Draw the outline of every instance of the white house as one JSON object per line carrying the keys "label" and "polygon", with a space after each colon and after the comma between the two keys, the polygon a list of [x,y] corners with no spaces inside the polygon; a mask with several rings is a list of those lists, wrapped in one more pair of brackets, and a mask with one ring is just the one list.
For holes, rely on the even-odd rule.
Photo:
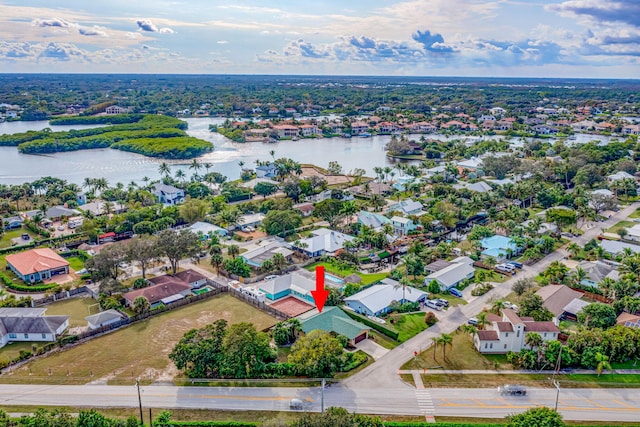
{"label": "white house", "polygon": [[625,239],[633,241],[636,241],[640,242],[640,224],[636,224],[636,225],[626,229],[627,233],[625,237]]}
{"label": "white house", "polygon": [[389,212],[399,211],[403,216],[414,215],[421,215],[425,213],[423,210],[423,206],[420,202],[414,201],[410,198],[401,201],[397,203],[390,205],[388,209]]}
{"label": "white house", "polygon": [[241,215],[239,218],[238,223],[243,227],[251,226],[256,227],[260,225],[265,218],[265,214],[258,212],[259,213]]}
{"label": "white house", "polygon": [[392,279],[382,279],[382,284],[372,286],[349,297],[345,298],[345,305],[358,313],[366,315],[377,316],[385,313],[390,310],[390,306],[394,301],[399,303],[424,301],[427,297],[427,293],[412,287],[407,286],[404,290],[400,283]]}
{"label": "white house", "polygon": [[54,342],[69,326],[69,316],[44,316],[46,309],[42,308],[0,308],[0,348],[11,342]]}
{"label": "white house", "polygon": [[401,236],[405,236],[411,232],[417,229],[417,227],[411,219],[399,216],[394,216],[390,219],[394,234]]}
{"label": "white house", "polygon": [[105,326],[111,325],[120,322],[124,317],[121,313],[113,309],[103,311],[93,315],[85,317],[85,320],[87,320],[89,329],[93,330]]}
{"label": "white house", "polygon": [[197,222],[188,227],[189,230],[196,234],[200,235],[204,238],[209,238],[216,234],[223,237],[229,234],[227,230],[216,225],[205,222]]}
{"label": "white house", "polygon": [[174,205],[179,204],[184,202],[185,196],[185,192],[181,189],[170,185],[166,185],[161,183],[156,183],[153,188],[153,192],[160,202],[169,205]]}
{"label": "white house", "polygon": [[609,175],[606,177],[609,182],[613,182],[626,179],[631,179],[635,181],[636,178],[632,175],[624,171],[619,171],[614,174]]}
{"label": "white house", "polygon": [[345,242],[353,240],[354,237],[343,233],[325,228],[321,228],[311,232],[311,237],[299,240],[298,244],[294,243],[293,247],[305,253],[310,257],[314,257],[321,256],[326,254],[331,256],[336,255],[338,251],[342,250]]}
{"label": "white house", "polygon": [[105,113],[108,115],[112,115],[128,113],[126,112],[130,111],[126,108],[121,107],[116,105],[113,105],[106,108]]}
{"label": "white house", "polygon": [[473,267],[473,260],[467,257],[460,257],[450,262],[448,266],[432,273],[427,276],[424,281],[426,286],[434,280],[439,284],[442,290],[447,290],[452,287],[454,287],[464,280],[473,278],[475,271]]}
{"label": "white house", "polygon": [[503,316],[501,321],[494,321],[487,330],[479,330],[474,335],[474,344],[477,350],[481,353],[506,353],[510,351],[517,352],[526,347],[526,334],[535,333],[539,334],[543,341],[548,341],[557,340],[560,331],[554,323],[549,321],[545,322],[539,322],[527,317],[519,317],[512,309],[504,309],[502,312]]}

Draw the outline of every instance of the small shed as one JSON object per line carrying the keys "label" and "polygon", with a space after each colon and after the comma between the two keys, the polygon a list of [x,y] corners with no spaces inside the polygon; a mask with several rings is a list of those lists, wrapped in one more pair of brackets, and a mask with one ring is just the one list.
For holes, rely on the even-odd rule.
{"label": "small shed", "polygon": [[87,320],[89,329],[93,330],[98,328],[116,323],[121,321],[124,317],[121,313],[116,310],[110,309],[84,318]]}

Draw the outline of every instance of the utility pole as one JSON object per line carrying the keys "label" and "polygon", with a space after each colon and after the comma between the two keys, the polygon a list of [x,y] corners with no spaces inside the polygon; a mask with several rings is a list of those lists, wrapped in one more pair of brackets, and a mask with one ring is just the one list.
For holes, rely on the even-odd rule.
{"label": "utility pole", "polygon": [[324,378],[322,378],[321,389],[321,413],[324,413],[324,396],[325,384],[326,382]]}
{"label": "utility pole", "polygon": [[556,388],[557,392],[556,393],[555,405],[554,409],[556,412],[558,408],[558,404],[560,389],[560,385],[558,381],[554,380],[553,379],[553,383]]}
{"label": "utility pole", "polygon": [[141,424],[139,425],[143,426],[144,424],[142,406],[141,399],[140,386],[139,379],[136,379],[136,384],[138,397],[139,405],[140,420]]}

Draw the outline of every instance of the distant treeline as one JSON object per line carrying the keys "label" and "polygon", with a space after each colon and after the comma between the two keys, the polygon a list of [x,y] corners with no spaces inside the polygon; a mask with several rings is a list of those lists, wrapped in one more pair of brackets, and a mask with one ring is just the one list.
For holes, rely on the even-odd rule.
{"label": "distant treeline", "polygon": [[145,115],[127,114],[122,115],[91,117],[75,117],[55,120],[55,124],[82,124],[121,123],[98,128],[55,132],[48,128],[40,131],[33,131],[10,135],[0,135],[0,146],[17,146],[20,152],[29,154],[62,152],[96,148],[111,148],[138,153],[148,156],[172,159],[183,159],[196,157],[213,149],[209,142],[188,136],[185,131],[187,124],[181,120],[171,117],[159,115]]}
{"label": "distant treeline", "polygon": [[106,124],[116,125],[114,124],[136,123],[143,119],[146,115],[142,114],[117,114],[115,115],[85,116],[69,116],[53,118],[49,122],[52,126],[59,125],[79,125]]}

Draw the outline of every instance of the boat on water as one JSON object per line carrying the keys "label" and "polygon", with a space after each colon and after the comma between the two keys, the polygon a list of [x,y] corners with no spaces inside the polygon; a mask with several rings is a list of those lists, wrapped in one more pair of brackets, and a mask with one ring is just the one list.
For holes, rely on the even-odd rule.
{"label": "boat on water", "polygon": [[372,136],[372,134],[371,133],[363,132],[365,133],[360,133],[358,136],[362,138],[368,138]]}
{"label": "boat on water", "polygon": [[350,138],[353,136],[349,133],[345,133],[341,135],[343,138]]}

